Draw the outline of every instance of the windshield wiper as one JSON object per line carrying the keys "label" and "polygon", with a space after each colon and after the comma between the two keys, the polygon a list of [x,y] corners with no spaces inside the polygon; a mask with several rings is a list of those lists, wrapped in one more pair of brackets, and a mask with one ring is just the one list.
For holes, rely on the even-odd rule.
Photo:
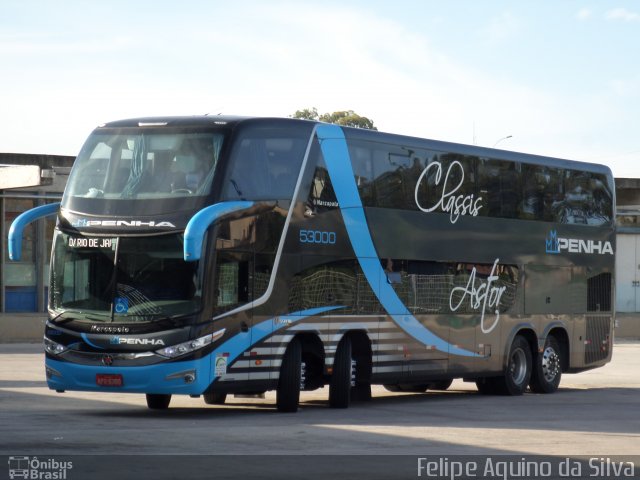
{"label": "windshield wiper", "polygon": [[237,182],[233,179],[230,179],[230,182],[234,188],[239,197],[243,198],[243,195],[241,191],[238,186]]}
{"label": "windshield wiper", "polygon": [[165,315],[151,314],[149,315],[138,315],[145,317],[150,317],[149,322],[155,324],[160,324],[169,325],[173,327],[183,327],[184,323],[185,314],[171,315]]}
{"label": "windshield wiper", "polygon": [[[56,325],[60,325],[68,323],[74,320],[82,320],[84,315],[80,312],[63,311],[48,321]],[[64,318],[60,317],[64,316]]]}
{"label": "windshield wiper", "polygon": [[177,328],[178,327],[182,327],[184,324],[184,320],[183,322],[184,315],[176,315],[174,316],[166,316],[160,317],[155,320],[152,321],[155,323],[168,323],[172,326]]}
{"label": "windshield wiper", "polygon": [[103,314],[92,312],[84,312],[86,313],[82,313],[83,317],[89,320],[95,320],[105,322],[109,322],[113,321],[111,313],[107,314]]}
{"label": "windshield wiper", "polygon": [[[48,321],[54,324],[61,325],[70,322],[74,320],[85,320],[83,319],[102,321],[107,321],[111,319],[110,315],[103,314],[76,312],[63,311],[58,314]],[[60,317],[65,316],[65,319]]]}
{"label": "windshield wiper", "polygon": [[54,323],[59,325],[62,324],[67,323],[75,319],[74,317],[65,318],[58,320],[60,317],[68,313],[67,311],[62,311],[56,315],[52,318],[49,319],[49,322]]}

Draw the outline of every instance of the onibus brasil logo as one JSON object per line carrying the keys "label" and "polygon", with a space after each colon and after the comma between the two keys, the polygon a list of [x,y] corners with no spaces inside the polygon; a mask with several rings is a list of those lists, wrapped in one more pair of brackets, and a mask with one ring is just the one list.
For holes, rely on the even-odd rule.
{"label": "onibus brasil logo", "polygon": [[596,254],[602,255],[609,254],[613,255],[613,250],[611,242],[598,240],[586,239],[566,238],[558,236],[557,230],[551,230],[547,236],[545,241],[546,253],[551,254],[559,254],[564,251],[569,253]]}
{"label": "onibus brasil logo", "polygon": [[13,480],[17,478],[30,479],[35,479],[66,480],[68,477],[68,470],[73,469],[73,462],[69,461],[60,461],[52,458],[40,459],[38,457],[20,456],[10,456],[8,460],[9,478]]}

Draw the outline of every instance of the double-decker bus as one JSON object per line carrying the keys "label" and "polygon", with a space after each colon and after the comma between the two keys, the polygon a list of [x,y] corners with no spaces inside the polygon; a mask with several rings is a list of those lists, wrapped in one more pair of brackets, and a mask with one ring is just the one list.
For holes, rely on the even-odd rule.
{"label": "double-decker bus", "polygon": [[370,399],[372,383],[397,391],[423,392],[429,389],[446,389],[456,377],[475,382],[480,393],[518,395],[526,391],[550,393],[557,389],[562,375],[605,365],[612,355],[614,266],[614,184],[610,169],[604,166],[376,132],[301,120],[207,116],[133,119],[109,123],[94,129],[77,157],[60,204],[45,205],[24,213],[12,225],[9,242],[11,258],[18,259],[23,226],[45,215],[57,215],[50,270],[49,315],[45,330],[46,378],[50,389],[142,393],[151,409],[168,408],[172,394],[203,396],[207,404],[223,403],[228,394],[259,394],[275,389],[278,410],[297,411],[301,392],[328,386],[329,406],[345,408],[355,399]]}

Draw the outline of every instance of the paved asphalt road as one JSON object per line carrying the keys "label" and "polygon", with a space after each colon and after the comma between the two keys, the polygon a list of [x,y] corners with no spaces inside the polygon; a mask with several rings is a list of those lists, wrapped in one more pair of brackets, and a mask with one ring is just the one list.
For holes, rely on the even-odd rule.
{"label": "paved asphalt road", "polygon": [[[374,455],[382,459],[386,455],[413,456],[406,478],[415,478],[415,456],[496,455],[545,455],[595,457],[640,455],[640,343],[616,343],[612,362],[603,368],[575,375],[564,375],[559,391],[551,395],[526,394],[521,397],[482,396],[476,393],[475,385],[456,380],[449,391],[423,394],[393,394],[374,386],[374,400],[356,404],[344,411],[327,408],[327,389],[302,394],[302,406],[297,414],[276,413],[274,393],[268,393],[265,399],[230,398],[225,406],[206,406],[201,398],[174,397],[168,411],[149,411],[143,395],[68,392],[60,395],[46,389],[41,345],[0,345],[0,456],[49,456],[88,455],[87,459],[106,458],[106,463],[117,462],[117,455]],[[252,478],[276,478],[264,470],[288,463],[273,457],[261,463],[263,476],[255,472]],[[98,472],[117,467],[115,463],[96,468],[91,476],[82,476],[77,467],[66,478],[99,478]],[[341,467],[338,460],[327,461],[339,472],[348,470],[349,462],[359,465],[355,460],[344,460]],[[179,476],[164,476],[146,471],[127,478],[183,478]],[[230,457],[241,467],[244,457]],[[153,457],[173,460],[178,465],[180,457]],[[226,478],[222,474],[201,478]],[[285,473],[280,478],[299,478]],[[364,478],[382,478],[371,473]]]}

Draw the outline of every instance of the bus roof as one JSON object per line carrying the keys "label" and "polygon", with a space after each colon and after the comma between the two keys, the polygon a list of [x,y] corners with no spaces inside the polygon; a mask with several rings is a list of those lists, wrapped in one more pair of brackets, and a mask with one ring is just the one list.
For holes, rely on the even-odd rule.
{"label": "bus roof", "polygon": [[[384,143],[398,144],[420,148],[464,155],[484,157],[500,160],[510,161],[576,170],[583,170],[612,176],[610,168],[606,165],[517,152],[465,144],[455,143],[357,128],[343,127],[349,138]],[[187,127],[227,126],[233,128],[241,124],[248,123],[259,124],[263,123],[270,124],[298,122],[320,123],[314,121],[275,117],[257,117],[218,115],[201,115],[199,116],[178,116],[146,117],[118,120],[100,125],[98,129],[105,128],[158,127],[164,126]]]}
{"label": "bus roof", "polygon": [[223,125],[233,127],[242,123],[284,123],[306,121],[302,120],[287,118],[265,117],[254,117],[219,115],[201,115],[199,116],[183,116],[149,117],[134,118],[114,121],[100,125],[98,128],[107,128],[154,127],[168,126],[169,127],[196,127],[219,126]]}
{"label": "bus roof", "polygon": [[387,143],[395,143],[418,148],[428,149],[450,153],[488,158],[530,164],[542,165],[551,167],[586,171],[611,175],[610,167],[601,164],[523,153],[512,151],[472,145],[455,143],[430,139],[386,133],[363,129],[346,127],[349,139],[357,139]]}

